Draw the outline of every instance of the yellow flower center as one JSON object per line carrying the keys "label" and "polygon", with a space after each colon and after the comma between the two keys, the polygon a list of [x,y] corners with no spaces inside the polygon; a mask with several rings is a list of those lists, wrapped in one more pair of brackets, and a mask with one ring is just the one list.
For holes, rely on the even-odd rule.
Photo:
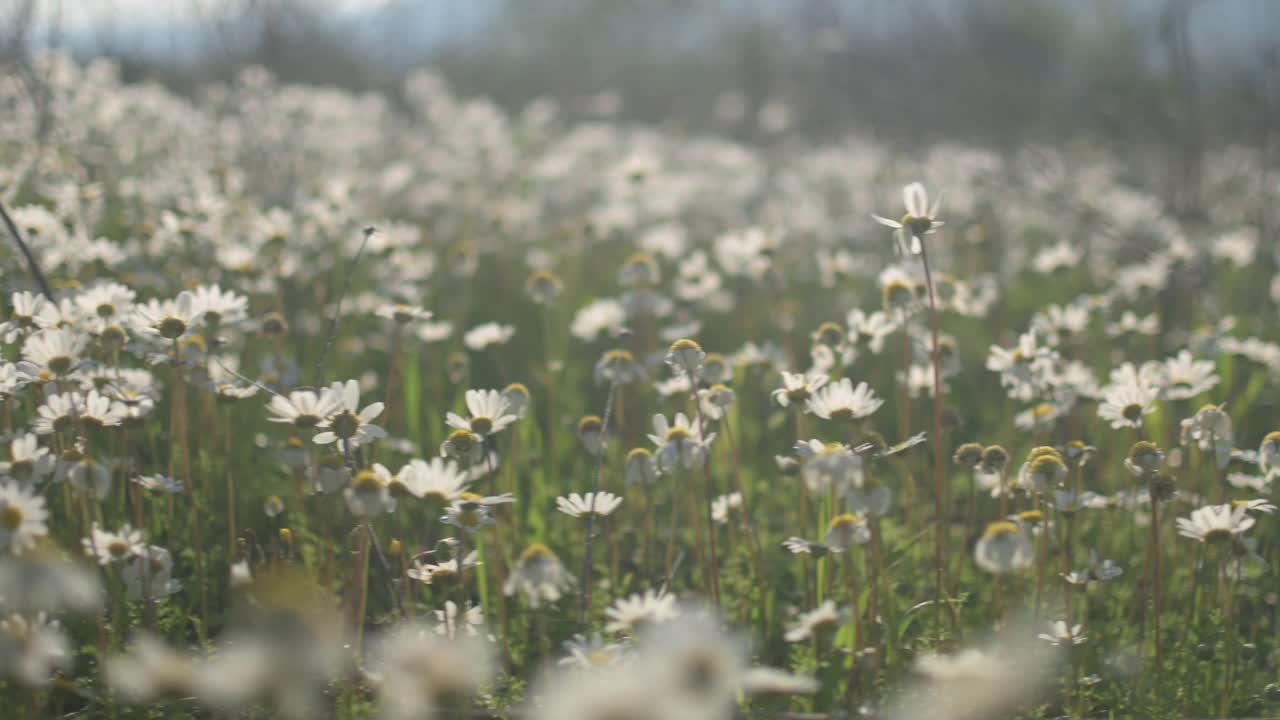
{"label": "yellow flower center", "polygon": [[20,507],[11,504],[5,506],[0,512],[0,526],[6,530],[13,531],[17,529],[22,524],[24,517],[23,513]]}
{"label": "yellow flower center", "polygon": [[181,319],[170,316],[162,319],[157,325],[157,330],[162,337],[172,340],[178,338],[187,331],[187,323]]}
{"label": "yellow flower center", "polygon": [[1014,523],[1009,521],[997,521],[988,524],[984,532],[984,538],[990,538],[1015,534],[1019,532],[1018,526]]}

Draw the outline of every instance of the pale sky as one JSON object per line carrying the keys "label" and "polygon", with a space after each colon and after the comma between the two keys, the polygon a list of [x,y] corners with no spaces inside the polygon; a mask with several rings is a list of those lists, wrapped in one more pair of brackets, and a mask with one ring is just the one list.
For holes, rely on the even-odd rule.
{"label": "pale sky", "polygon": [[[69,34],[87,33],[111,24],[127,27],[139,25],[160,25],[176,22],[196,21],[233,12],[245,4],[247,0],[37,0],[43,27],[57,18],[63,31]],[[375,10],[387,4],[390,0],[303,0],[301,1],[339,13]],[[16,5],[20,0],[3,0],[0,4]]]}

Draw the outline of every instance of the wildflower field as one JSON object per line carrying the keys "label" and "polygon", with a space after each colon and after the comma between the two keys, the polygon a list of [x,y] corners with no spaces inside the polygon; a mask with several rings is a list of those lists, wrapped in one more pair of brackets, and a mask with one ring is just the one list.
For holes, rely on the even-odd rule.
{"label": "wildflower field", "polygon": [[640,126],[570,119],[546,101],[511,115],[422,71],[408,79],[402,106],[377,95],[281,84],[257,69],[188,97],[120,80],[114,66],[47,55],[48,111],[36,113],[16,77],[0,77],[0,201],[5,211],[0,382],[0,693],[3,718],[521,718],[575,720],[760,718],[1237,717],[1280,713],[1280,384],[1280,260],[1275,233],[1280,177],[1256,152],[1224,146],[1203,158],[1206,213],[1177,215],[1166,207],[1159,172],[1083,146],[1031,146],[1006,154],[952,143],[906,149],[872,142],[748,144]]}

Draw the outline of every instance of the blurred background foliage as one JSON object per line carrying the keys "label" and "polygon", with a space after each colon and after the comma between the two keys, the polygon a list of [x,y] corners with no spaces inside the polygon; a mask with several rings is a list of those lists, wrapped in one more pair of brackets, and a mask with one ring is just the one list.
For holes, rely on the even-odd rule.
{"label": "blurred background foliage", "polygon": [[906,146],[945,139],[1012,151],[1032,143],[1077,140],[1139,160],[1154,156],[1165,178],[1172,210],[1195,211],[1200,157],[1207,147],[1245,143],[1274,158],[1280,105],[1280,3],[1273,0],[540,0],[77,0],[0,0],[4,62],[22,65],[32,52],[52,44],[70,47],[82,58],[105,55],[118,59],[128,79],[160,81],[180,91],[232,77],[245,64],[262,64],[283,80],[399,94],[405,74],[425,64],[436,68],[464,95],[486,96],[514,111],[539,98],[553,98],[570,117],[604,116],[692,131],[718,131],[750,143],[826,139],[856,132]]}

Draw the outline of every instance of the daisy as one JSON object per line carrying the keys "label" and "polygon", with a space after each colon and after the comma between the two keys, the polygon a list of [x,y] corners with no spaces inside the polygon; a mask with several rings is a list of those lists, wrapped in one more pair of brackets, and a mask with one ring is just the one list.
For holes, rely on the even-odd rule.
{"label": "daisy", "polygon": [[846,487],[843,496],[849,510],[867,517],[886,517],[892,508],[893,492],[891,488],[883,485],[855,487],[851,485]]}
{"label": "daisy", "polygon": [[579,518],[592,514],[603,517],[611,514],[621,505],[623,497],[604,492],[596,493],[589,492],[584,495],[573,493],[567,497],[557,497],[556,502],[557,508],[560,512],[575,518]]}
{"label": "daisy", "polygon": [[697,395],[699,412],[708,419],[715,421],[721,420],[736,400],[736,396],[733,390],[720,383],[715,383],[711,387],[698,390]]}
{"label": "daisy", "polygon": [[806,484],[812,493],[821,493],[833,485],[841,489],[852,486],[861,486],[864,480],[863,458],[843,443],[825,443],[816,439],[798,442],[795,447],[796,455],[804,460],[802,473]]}
{"label": "daisy", "polygon": [[1176,523],[1180,535],[1206,543],[1235,539],[1252,527],[1256,520],[1248,515],[1248,507],[1227,505],[1205,506],[1193,511],[1189,518],[1177,518]]}
{"label": "daisy", "polygon": [[440,518],[441,522],[458,528],[472,535],[485,527],[493,526],[496,522],[486,504],[476,502],[467,497],[471,493],[467,493],[461,498],[453,501],[446,510],[446,514]]}
{"label": "daisy", "polygon": [[992,574],[1004,574],[1028,567],[1033,559],[1034,553],[1031,543],[1016,523],[1008,521],[999,521],[990,523],[975,546],[975,561],[980,568]]}
{"label": "daisy", "polygon": [[372,649],[368,671],[378,688],[382,716],[389,720],[409,720],[435,716],[441,705],[454,702],[463,703],[488,680],[493,664],[488,646],[480,638],[469,635],[444,636],[423,624],[407,622],[396,626],[382,635]]}
{"label": "daisy", "polygon": [[1053,447],[1041,446],[1032,450],[1019,473],[1019,484],[1026,489],[1041,493],[1048,493],[1050,489],[1059,485],[1066,479],[1068,471],[1063,456]]}
{"label": "daisy", "polygon": [[88,392],[83,398],[80,409],[80,421],[89,427],[99,428],[112,427],[121,425],[125,417],[126,407],[121,403],[115,402],[110,398],[102,395],[95,389]]}
{"label": "daisy", "polygon": [[142,331],[174,342],[184,336],[193,326],[198,316],[194,294],[183,290],[176,299],[161,301],[154,299],[144,305],[137,306],[134,311],[135,324]]}
{"label": "daisy", "polygon": [[1136,477],[1148,477],[1158,472],[1164,461],[1165,454],[1158,446],[1148,441],[1139,441],[1133,444],[1124,462],[1126,468]]}
{"label": "daisy", "polygon": [[40,446],[37,435],[30,433],[16,435],[10,443],[8,461],[0,462],[0,476],[6,476],[23,481],[28,484],[37,484],[53,471],[55,460],[47,448]]}
{"label": "daisy", "polygon": [[649,435],[650,440],[657,446],[656,454],[657,468],[662,472],[700,467],[706,458],[710,444],[716,437],[716,433],[710,433],[704,441],[699,427],[691,425],[689,419],[682,413],[677,413],[672,425],[664,415],[654,415],[653,420],[654,434]]}
{"label": "daisy", "polygon": [[1181,441],[1183,445],[1196,444],[1202,453],[1212,453],[1219,468],[1225,468],[1230,461],[1233,450],[1234,433],[1232,420],[1222,407],[1209,404],[1204,406],[1192,417],[1181,421]]}
{"label": "daisy", "polygon": [[1233,508],[1242,507],[1249,511],[1254,511],[1266,514],[1274,514],[1278,508],[1268,500],[1261,498],[1248,500],[1232,500],[1231,504]]}
{"label": "daisy", "polygon": [[330,444],[339,440],[343,441],[344,450],[349,447],[356,447],[386,436],[386,431],[371,422],[383,412],[384,406],[383,402],[375,402],[367,406],[363,410],[359,410],[359,383],[355,380],[349,380],[345,383],[336,383],[325,390],[333,398],[329,403],[333,408],[332,412],[319,423],[318,427],[324,430],[313,437],[313,441],[318,444]]}
{"label": "daisy", "polygon": [[445,635],[450,638],[454,638],[460,629],[466,636],[473,637],[478,635],[478,628],[483,625],[483,608],[478,605],[469,607],[459,616],[457,603],[451,601],[446,601],[444,610],[433,610],[437,622],[435,629],[436,634]]}
{"label": "daisy", "polygon": [[123,525],[119,531],[113,533],[102,529],[94,522],[89,537],[82,538],[82,546],[86,555],[94,559],[101,565],[106,566],[113,562],[126,560],[144,554],[146,546],[143,541],[142,532],[134,529],[128,524]]}
{"label": "daisy", "polygon": [[821,418],[839,421],[851,421],[869,416],[883,405],[883,400],[876,397],[874,391],[864,382],[860,382],[855,388],[849,378],[843,378],[837,383],[825,385],[817,391],[807,401],[808,411]]}
{"label": "daisy", "polygon": [[24,616],[13,612],[0,620],[0,657],[4,658],[0,666],[0,671],[12,677],[18,684],[30,687],[43,687],[49,684],[57,671],[69,668],[74,659],[70,643],[57,620],[50,618],[44,611],[31,616]]}
{"label": "daisy", "polygon": [[555,300],[563,290],[563,284],[557,277],[547,270],[540,269],[533,271],[526,281],[525,288],[526,292],[536,304],[545,305]]}
{"label": "daisy", "polygon": [[1099,417],[1110,422],[1112,427],[1118,429],[1126,427],[1142,428],[1144,416],[1157,411],[1154,402],[1160,394],[1157,388],[1139,384],[1109,385],[1103,392],[1103,401],[1098,408]]}
{"label": "daisy", "polygon": [[401,303],[382,304],[374,312],[376,317],[393,320],[400,325],[406,325],[410,323],[428,321],[433,317],[433,313],[419,307]]}
{"label": "daisy", "polygon": [[33,376],[45,372],[57,377],[64,377],[75,370],[80,363],[80,357],[88,342],[88,337],[82,333],[70,328],[41,330],[29,336],[23,344],[22,357],[31,367],[26,370]]}
{"label": "daisy", "polygon": [[659,474],[656,461],[652,452],[646,448],[634,448],[627,454],[624,473],[624,478],[627,485],[650,485],[656,482]]}
{"label": "daisy", "polygon": [[870,540],[870,533],[864,521],[850,513],[843,513],[832,518],[824,538],[824,543],[832,552],[839,553],[846,551],[855,544],[864,544]]}
{"label": "daisy", "polygon": [[599,633],[594,633],[589,637],[579,634],[562,644],[568,655],[556,661],[558,666],[582,670],[592,670],[616,665],[625,660],[629,649],[624,643],[606,643]]}
{"label": "daisy", "polygon": [[417,330],[417,335],[418,339],[425,343],[433,343],[442,341],[449,338],[452,334],[453,330],[453,324],[448,321],[442,321],[432,322],[426,321],[419,324]]}
{"label": "daisy", "polygon": [[1052,372],[1057,355],[1052,349],[1039,345],[1034,331],[1020,335],[1018,346],[1011,350],[992,345],[986,363],[987,370],[1000,373],[1002,384],[1013,399],[1029,401],[1035,397],[1037,390],[1045,384],[1047,376]]}
{"label": "daisy", "polygon": [[713,500],[711,512],[712,520],[718,524],[723,524],[727,522],[731,511],[741,510],[743,503],[742,493],[736,492],[724,495],[720,495]]}
{"label": "daisy", "polygon": [[239,325],[247,319],[248,298],[230,290],[223,291],[218,284],[202,285],[196,288],[193,294],[192,309],[194,315],[202,320],[210,329]]}
{"label": "daisy", "polygon": [[415,560],[414,567],[405,572],[408,578],[430,585],[436,584],[443,585],[449,585],[460,577],[462,572],[475,568],[483,564],[478,559],[478,553],[473,550],[460,560],[456,557],[439,563],[428,563]]}
{"label": "daisy", "polygon": [[535,543],[526,549],[504,583],[503,592],[509,597],[518,591],[525,597],[531,608],[537,608],[546,603],[554,603],[576,582],[573,576],[568,572],[555,554],[545,544]]}
{"label": "daisy", "polygon": [[513,415],[518,419],[523,419],[526,415],[530,407],[531,397],[529,389],[522,383],[516,382],[510,384],[501,391],[508,404],[508,412]]}
{"label": "daisy", "polygon": [[[650,663],[638,668],[636,662],[615,663],[604,666],[593,664],[589,671],[580,670],[580,662],[572,662],[570,671],[546,674],[543,681],[532,691],[539,702],[531,704],[527,714],[529,720],[585,720],[604,718],[667,719],[719,718],[724,716],[698,712],[682,703],[681,699],[664,690],[668,687],[655,677]],[[655,692],[655,688],[662,688],[663,692]]]}
{"label": "daisy", "polygon": [[634,634],[645,628],[672,620],[679,615],[676,605],[676,596],[665,592],[650,589],[641,594],[637,593],[616,601],[604,612],[607,622],[606,631]]}
{"label": "daisy", "polygon": [[1280,431],[1272,431],[1265,436],[1258,450],[1258,466],[1269,482],[1280,479]]}
{"label": "daisy", "polygon": [[131,479],[133,483],[144,489],[159,492],[165,494],[177,494],[182,492],[184,487],[182,482],[161,474],[146,476],[140,475]]}
{"label": "daisy", "polygon": [[464,345],[470,350],[478,352],[492,345],[499,345],[507,343],[513,336],[515,332],[514,326],[501,324],[494,322],[490,322],[475,327],[467,331],[463,337]]}
{"label": "daisy", "polygon": [[856,308],[849,312],[846,318],[846,324],[849,329],[848,338],[851,343],[859,344],[864,340],[873,354],[880,354],[883,350],[887,338],[898,330],[899,324],[885,312],[879,310],[867,313],[860,309]]}
{"label": "daisy", "polygon": [[794,555],[807,554],[807,555],[820,556],[826,555],[830,550],[827,546],[821,543],[809,541],[797,536],[792,536],[782,542],[782,546]]}
{"label": "daisy", "polygon": [[399,483],[413,496],[422,499],[432,499],[445,503],[449,503],[462,497],[470,481],[468,474],[458,466],[455,461],[436,457],[426,461],[419,459],[412,460],[400,470],[396,477]]}
{"label": "daisy", "polygon": [[665,362],[678,375],[687,379],[692,383],[699,379],[706,355],[698,343],[691,339],[681,338],[672,344],[665,358]]}
{"label": "daisy", "polygon": [[785,371],[781,373],[783,385],[772,392],[771,396],[775,403],[784,408],[789,407],[793,404],[804,407],[816,391],[826,384],[828,378],[825,374],[817,373],[790,373]]}
{"label": "daisy", "polygon": [[1221,379],[1214,373],[1215,363],[1209,360],[1196,361],[1188,350],[1183,350],[1176,357],[1166,360],[1164,365],[1165,381],[1164,394],[1170,400],[1191,399],[1209,390],[1217,385]]}
{"label": "daisy", "polygon": [[[935,218],[940,205],[940,198],[935,198],[933,205],[929,203],[928,193],[921,183],[914,182],[904,186],[902,193],[906,213],[898,221],[872,214],[872,218],[881,224],[896,229],[895,235],[898,239],[897,247],[899,251],[908,251],[912,254],[919,254],[923,251],[919,237],[933,233],[945,223]],[[910,242],[909,248],[905,241],[908,237]]]}
{"label": "daisy", "polygon": [[578,339],[589,342],[596,340],[603,332],[614,338],[622,333],[626,320],[626,311],[621,303],[611,297],[591,302],[576,313],[571,324],[570,333]]}
{"label": "daisy", "polygon": [[0,330],[6,343],[14,343],[19,336],[37,328],[37,319],[53,308],[47,299],[43,295],[27,291],[19,291],[11,294],[10,298],[11,304],[10,320],[0,325]]}
{"label": "daisy", "polygon": [[46,536],[48,532],[46,521],[50,517],[43,497],[15,482],[6,482],[0,485],[0,551],[5,551],[17,555],[34,546],[36,541]]}
{"label": "daisy", "polygon": [[480,462],[484,456],[483,447],[483,437],[467,429],[456,429],[450,433],[442,443],[440,450],[440,456],[466,460],[473,465]]}
{"label": "daisy", "polygon": [[1112,560],[1106,559],[1099,562],[1096,550],[1090,549],[1089,565],[1083,571],[1074,571],[1061,575],[1067,582],[1073,585],[1083,585],[1093,582],[1107,582],[1123,574],[1123,569]]}
{"label": "daisy", "polygon": [[154,600],[169,596],[181,590],[182,584],[179,580],[172,578],[173,561],[170,552],[163,547],[152,545],[128,562],[122,570],[121,575],[126,587],[127,596],[131,601]]}
{"label": "daisy", "polygon": [[131,314],[132,306],[137,294],[131,289],[121,284],[113,282],[104,282],[78,294],[74,301],[84,315],[106,324],[117,322]]}
{"label": "daisy", "polygon": [[136,633],[129,653],[111,657],[106,663],[105,674],[108,685],[115,691],[134,702],[153,702],[165,696],[176,696],[190,694],[193,676],[193,660],[190,655],[170,648],[163,640],[144,632]]}
{"label": "daisy", "polygon": [[393,512],[398,504],[390,491],[392,476],[385,466],[376,463],[370,468],[361,470],[354,475],[349,486],[344,489],[344,498],[350,511],[359,517],[368,518],[387,512]]}
{"label": "daisy", "polygon": [[635,253],[627,259],[619,270],[618,279],[620,284],[625,287],[641,287],[657,285],[661,278],[660,267],[653,257],[645,253]]}
{"label": "daisy", "polygon": [[838,608],[833,600],[827,599],[818,608],[800,615],[795,623],[789,626],[784,635],[785,642],[799,642],[807,640],[815,636],[821,628],[838,626],[842,623],[847,612]]}
{"label": "daisy", "polygon": [[1050,632],[1038,634],[1038,638],[1046,641],[1055,646],[1066,645],[1077,645],[1084,644],[1087,640],[1087,636],[1083,634],[1083,626],[1079,624],[1070,627],[1066,621],[1058,620],[1050,623]]}
{"label": "daisy", "polygon": [[593,376],[597,384],[612,384],[621,386],[643,381],[646,377],[645,369],[635,358],[631,352],[623,349],[614,349],[604,353],[594,367]]}
{"label": "daisy", "polygon": [[603,421],[599,416],[591,415],[582,418],[577,425],[576,432],[577,437],[588,453],[594,456],[599,456],[606,444],[607,440],[604,432]]}
{"label": "daisy", "polygon": [[510,404],[502,392],[495,390],[468,390],[465,394],[465,402],[471,418],[467,420],[452,412],[446,413],[446,423],[451,427],[472,432],[483,437],[498,433],[517,420],[517,416],[510,412]]}
{"label": "daisy", "polygon": [[267,418],[269,422],[288,423],[300,429],[311,429],[316,427],[337,410],[342,398],[326,390],[319,393],[311,390],[296,390],[289,393],[287,397],[283,395],[274,395],[266,407],[271,415]]}

